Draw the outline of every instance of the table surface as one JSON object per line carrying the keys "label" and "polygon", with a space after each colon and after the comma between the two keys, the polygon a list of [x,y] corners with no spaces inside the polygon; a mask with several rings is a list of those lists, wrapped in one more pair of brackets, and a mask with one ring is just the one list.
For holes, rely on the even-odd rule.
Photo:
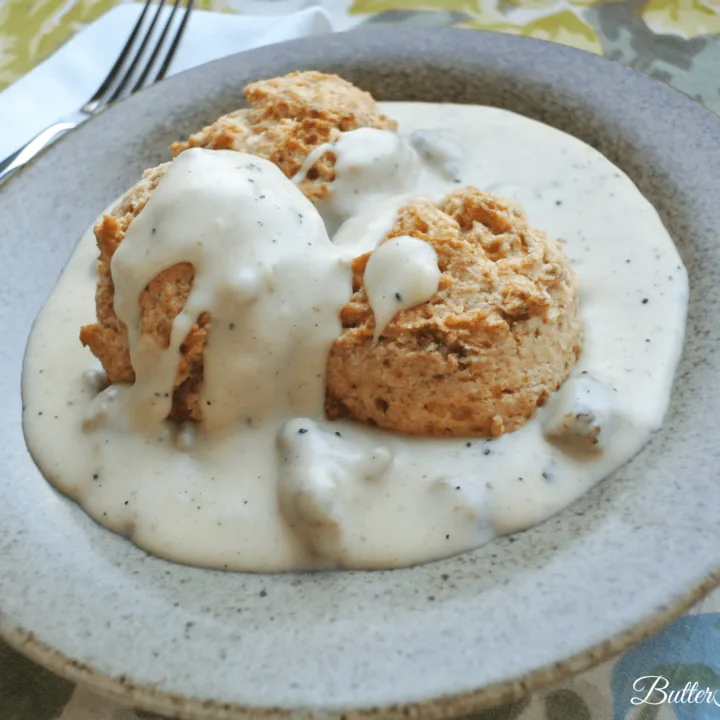
{"label": "table surface", "polygon": [[[273,14],[315,4],[354,16],[360,24],[390,24],[424,26],[452,26],[499,31],[560,42],[614,59],[667,83],[720,114],[720,0],[423,0],[320,0],[316,3],[299,0],[197,0],[196,6],[207,10]],[[476,720],[517,720],[541,718],[548,720],[606,720],[615,711],[615,718],[626,718],[625,710],[618,714],[618,698],[611,691],[619,675],[639,677],[651,656],[672,664],[677,678],[708,679],[720,690],[720,614],[720,594],[714,594],[692,613],[616,663],[607,663],[539,696],[477,715]],[[115,6],[120,0],[0,0],[0,91],[48,57],[79,30]],[[72,695],[73,686],[19,655],[0,641],[0,720],[52,720],[59,717]],[[720,707],[679,705],[672,709],[655,707],[642,718],[720,719]],[[717,633],[715,654],[694,649],[708,644],[692,640]]]}
{"label": "table surface", "polygon": [[[264,5],[273,13],[317,3],[354,16],[364,23],[394,23],[406,25],[444,25],[500,31],[560,42],[617,60],[669,84],[720,114],[720,0],[306,0],[196,0],[196,7],[229,12],[263,12]],[[115,0],[0,0],[0,89],[12,82],[48,56],[85,24],[90,23],[119,2]]]}

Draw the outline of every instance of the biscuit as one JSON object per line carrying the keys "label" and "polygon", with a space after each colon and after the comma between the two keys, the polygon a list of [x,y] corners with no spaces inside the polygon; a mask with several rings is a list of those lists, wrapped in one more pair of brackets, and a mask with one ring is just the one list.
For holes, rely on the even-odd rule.
{"label": "biscuit", "polygon": [[[110,270],[111,259],[124,237],[132,221],[145,206],[169,164],[146,170],[141,181],[128,191],[110,213],[96,223],[94,230],[99,250],[98,269],[99,278],[96,291],[96,306],[97,322],[81,328],[80,339],[102,363],[110,383],[134,383],[135,377],[129,353],[126,327],[114,312],[114,287]],[[152,335],[160,347],[168,347],[174,318],[181,310],[191,290],[194,274],[193,265],[183,262],[165,270],[150,282],[138,300],[142,308],[141,333]],[[210,325],[209,313],[203,313],[191,329],[181,347],[170,418],[177,420],[200,420],[202,416],[200,405],[203,373],[203,350]]]}
{"label": "biscuit", "polygon": [[330,350],[327,369],[326,414],[331,419],[346,417],[412,435],[494,437],[519,429],[562,383],[580,354],[582,336],[575,277],[559,245],[529,225],[525,212],[509,201],[474,188],[464,188],[449,195],[437,207],[426,200],[403,207],[386,239],[407,234],[430,243],[436,250],[441,277],[437,293],[425,304],[399,312],[374,343],[374,318],[362,280],[369,253],[354,260],[354,294],[341,313],[343,331]]}

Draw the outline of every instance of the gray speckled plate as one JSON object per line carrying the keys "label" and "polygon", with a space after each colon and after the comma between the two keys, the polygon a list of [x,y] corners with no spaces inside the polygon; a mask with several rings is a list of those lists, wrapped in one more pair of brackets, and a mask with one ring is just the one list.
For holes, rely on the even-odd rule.
{"label": "gray speckled plate", "polygon": [[[559,46],[514,37],[462,31],[377,30],[303,40],[234,56],[173,78],[103,114],[63,140],[0,191],[2,341],[0,345],[0,631],[12,644],[58,673],[152,709],[194,718],[325,713],[441,716],[497,703],[603,659],[658,628],[720,579],[720,499],[718,413],[720,406],[720,290],[720,121],[678,93],[618,65]],[[142,169],[168,158],[167,144],[238,105],[244,83],[301,67],[337,71],[383,99],[490,103],[524,113],[579,136],[623,168],[657,207],[677,243],[690,274],[691,298],[685,351],[666,424],[640,455],[568,510],[539,527],[453,559],[394,572],[257,576],[190,569],[154,559],[99,526],[47,484],[26,453],[21,430],[20,368],[28,330],[78,237],[99,211],[137,179]]]}

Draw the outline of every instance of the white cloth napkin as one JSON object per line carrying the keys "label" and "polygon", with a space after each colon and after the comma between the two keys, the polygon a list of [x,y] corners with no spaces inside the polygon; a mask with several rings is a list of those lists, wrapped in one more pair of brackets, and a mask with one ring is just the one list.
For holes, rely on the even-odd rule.
{"label": "white cloth napkin", "polygon": [[[0,94],[0,159],[4,158],[60,117],[77,109],[93,94],[111,67],[130,33],[142,8],[141,4],[133,3],[116,7],[79,33],[52,56]],[[283,15],[229,14],[194,11],[170,69],[169,75],[236,52],[296,38],[348,29],[361,20],[345,13],[349,1],[323,2],[323,7],[311,5],[305,0],[282,0],[278,2],[262,2],[246,0],[241,6],[245,12],[287,12]]]}

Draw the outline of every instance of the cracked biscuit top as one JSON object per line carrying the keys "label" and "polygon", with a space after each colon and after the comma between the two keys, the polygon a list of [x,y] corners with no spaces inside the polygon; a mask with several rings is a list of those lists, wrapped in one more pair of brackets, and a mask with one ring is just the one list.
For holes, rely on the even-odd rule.
{"label": "cracked biscuit top", "polygon": [[326,411],[330,418],[349,417],[385,428],[415,435],[496,436],[519,429],[567,377],[580,352],[582,335],[575,278],[559,245],[530,225],[524,212],[515,204],[490,193],[468,187],[452,193],[436,206],[425,200],[402,207],[386,239],[408,235],[431,243],[437,254],[441,277],[437,293],[427,302],[398,313],[374,343],[374,318],[362,280],[369,253],[354,261],[354,294],[342,312],[343,333],[332,345],[328,363]]}
{"label": "cracked biscuit top", "polygon": [[[301,168],[306,157],[317,146],[336,141],[341,133],[362,128],[396,130],[396,122],[381,113],[372,96],[339,77],[314,71],[291,73],[287,75],[250,84],[244,91],[251,108],[238,110],[223,116],[193,135],[186,141],[174,143],[170,148],[174,156],[191,147],[237,150],[257,155],[274,163],[289,177],[293,177]],[[321,156],[298,185],[310,200],[325,198],[328,193],[328,186],[335,178],[335,155],[330,150]]]}

